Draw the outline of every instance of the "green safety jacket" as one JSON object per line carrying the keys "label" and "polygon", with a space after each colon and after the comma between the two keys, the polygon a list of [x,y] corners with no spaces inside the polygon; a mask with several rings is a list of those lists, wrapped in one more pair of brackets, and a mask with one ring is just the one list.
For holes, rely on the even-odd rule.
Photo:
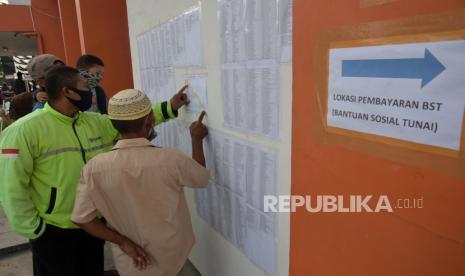
{"label": "green safety jacket", "polygon": [[[81,170],[85,163],[98,154],[111,150],[115,140],[119,138],[119,133],[115,130],[107,116],[91,112],[79,112],[72,118],[64,115],[53,109],[50,105],[46,104],[44,109],[36,111],[18,120],[4,130],[0,142],[0,200],[14,232],[31,239],[38,238],[44,231],[47,223],[64,229],[79,228],[71,220],[77,185]],[[153,105],[155,121],[158,124],[176,116],[176,114],[167,101]]]}

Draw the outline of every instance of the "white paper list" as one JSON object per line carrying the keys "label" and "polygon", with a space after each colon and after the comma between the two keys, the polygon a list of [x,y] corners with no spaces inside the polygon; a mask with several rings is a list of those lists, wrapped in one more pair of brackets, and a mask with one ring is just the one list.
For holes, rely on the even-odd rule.
{"label": "white paper list", "polygon": [[[263,195],[276,195],[276,151],[239,139],[234,138],[218,132],[210,130],[209,134],[204,141],[204,149],[207,167],[211,173],[209,183],[206,188],[194,190],[198,215],[201,217],[217,231],[240,250],[268,275],[275,275],[276,257],[276,223],[274,213],[263,213]],[[164,147],[175,147],[180,149],[187,155],[191,155],[191,141],[188,128],[188,124],[175,120],[157,126],[158,137],[152,142],[156,145]]]}
{"label": "white paper list", "polygon": [[248,60],[258,60],[277,59],[279,55],[278,51],[279,46],[278,17],[277,0],[248,0],[246,8],[246,18],[247,22],[246,27],[246,51]]}
{"label": "white paper list", "polygon": [[247,60],[246,45],[246,23],[247,25],[246,16],[246,1],[228,0],[222,0],[220,3],[220,26],[221,34],[222,56],[222,64],[241,62]]}
{"label": "white paper list", "polygon": [[[263,212],[263,195],[276,195],[276,153],[272,150],[238,139],[227,136],[211,130],[205,144],[207,166],[212,173],[208,188],[196,190],[196,198],[197,212],[203,219],[219,232],[269,275],[275,275],[276,244],[275,237],[275,219],[274,214]],[[214,165],[213,169],[210,164]]]}
{"label": "white paper list", "polygon": [[279,135],[279,104],[280,78],[279,69],[281,56],[280,45],[280,22],[278,0],[219,0],[222,75],[223,111],[225,126],[243,132],[257,135],[272,139],[277,139]]}
{"label": "white paper list", "polygon": [[191,102],[185,107],[188,112],[199,112],[203,110],[208,111],[207,98],[207,75],[185,75],[184,78],[185,83],[189,85],[186,91],[186,94]]}
{"label": "white paper list", "polygon": [[292,62],[292,4],[292,0],[279,0],[278,14],[279,16],[279,30],[281,49],[281,62]]}
{"label": "white paper list", "polygon": [[251,62],[245,65],[223,67],[222,74],[223,105],[224,119],[225,126],[237,129],[243,132],[264,136],[275,140],[278,136],[279,126],[279,71],[278,67],[274,61],[268,62]]}
{"label": "white paper list", "polygon": [[186,52],[184,57],[185,61],[184,66],[201,66],[203,58],[202,52],[203,52],[202,44],[201,25],[201,15],[200,8],[196,8],[191,11],[187,12],[183,15],[185,26],[184,24],[185,36],[185,45]]}
{"label": "white paper list", "polygon": [[167,22],[158,26],[147,32],[137,37],[137,45],[139,53],[139,61],[141,76],[141,88],[149,97],[153,101],[164,101],[171,98],[176,93],[174,67],[179,67],[200,66],[203,64],[201,27],[201,11],[199,6],[191,9]]}

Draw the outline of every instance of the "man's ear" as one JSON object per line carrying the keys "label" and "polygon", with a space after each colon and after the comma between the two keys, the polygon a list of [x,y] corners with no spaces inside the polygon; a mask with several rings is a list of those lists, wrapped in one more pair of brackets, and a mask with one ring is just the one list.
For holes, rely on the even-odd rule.
{"label": "man's ear", "polygon": [[150,131],[154,126],[154,122],[153,115],[151,112],[150,114],[146,116],[144,123],[144,128],[148,131]]}
{"label": "man's ear", "polygon": [[147,129],[153,128],[154,126],[153,114],[151,113],[146,116],[144,125],[145,125]]}

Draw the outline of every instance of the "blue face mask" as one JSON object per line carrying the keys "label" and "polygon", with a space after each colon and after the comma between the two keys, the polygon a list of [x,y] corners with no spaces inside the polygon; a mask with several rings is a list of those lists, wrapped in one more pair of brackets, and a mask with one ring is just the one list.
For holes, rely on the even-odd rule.
{"label": "blue face mask", "polygon": [[88,90],[80,90],[76,88],[72,87],[66,87],[69,89],[79,94],[81,98],[80,100],[74,100],[68,97],[67,98],[73,105],[81,111],[85,111],[89,109],[92,105],[92,92]]}

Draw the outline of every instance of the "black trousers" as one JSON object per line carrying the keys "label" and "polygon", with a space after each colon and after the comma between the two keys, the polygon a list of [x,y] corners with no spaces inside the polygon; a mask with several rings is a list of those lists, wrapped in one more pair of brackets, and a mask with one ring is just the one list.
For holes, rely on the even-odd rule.
{"label": "black trousers", "polygon": [[51,225],[47,225],[44,234],[35,240],[31,241],[33,257],[33,266],[34,276],[103,276],[103,249],[104,241],[94,237],[88,234],[84,231],[80,229],[62,229]]}

